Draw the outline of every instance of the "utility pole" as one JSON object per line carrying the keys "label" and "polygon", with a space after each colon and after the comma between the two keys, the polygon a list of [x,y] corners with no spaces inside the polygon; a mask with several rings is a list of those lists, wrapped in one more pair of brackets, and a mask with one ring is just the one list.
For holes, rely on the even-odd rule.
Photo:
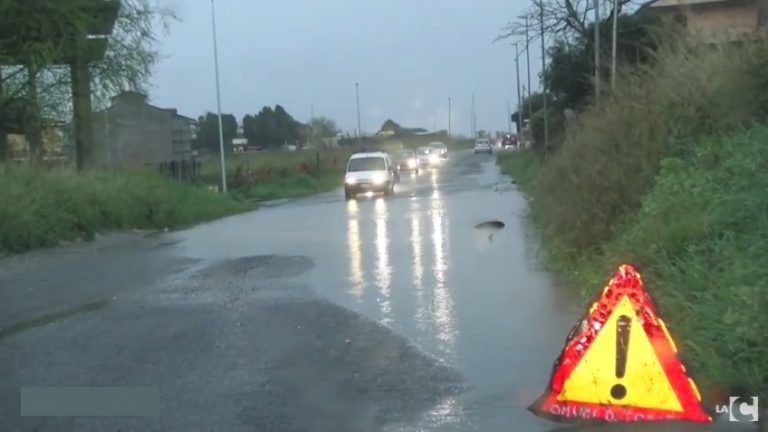
{"label": "utility pole", "polygon": [[218,56],[216,34],[215,11],[214,0],[211,0],[212,31],[213,35],[215,73],[216,84],[217,106],[219,135],[220,157],[220,164],[221,174],[222,190],[225,194],[227,191],[227,187],[225,157],[223,131],[223,123],[221,109],[220,84],[218,64]]}
{"label": "utility pole", "polygon": [[511,110],[509,101],[507,101],[507,118],[508,128],[508,132],[511,136],[512,131],[511,130]]}
{"label": "utility pole", "polygon": [[476,124],[475,101],[475,97],[473,93],[472,98],[471,121],[472,135],[473,139],[476,138],[476,131],[477,133]]}
{"label": "utility pole", "polygon": [[617,43],[618,11],[618,0],[613,0],[613,19],[612,42],[612,55],[611,78],[611,89],[613,90],[615,87],[616,76],[617,60]]}
{"label": "utility pole", "polygon": [[448,97],[448,135],[450,138],[451,134],[451,97]]}
{"label": "utility pole", "polygon": [[548,140],[549,136],[548,132],[548,108],[547,85],[544,73],[546,70],[546,61],[544,23],[544,4],[541,0],[540,7],[540,26],[541,48],[542,76],[543,105],[544,113],[544,148],[548,150]]}
{"label": "utility pole", "polygon": [[527,67],[528,107],[529,114],[528,118],[530,119],[532,116],[532,109],[531,84],[531,73],[530,54],[529,23],[529,18],[526,14],[525,19],[526,55]]}
{"label": "utility pole", "polygon": [[359,91],[359,85],[356,81],[355,86],[356,95],[357,117],[358,141],[358,145],[362,146],[362,138],[361,119],[360,114]]}
{"label": "utility pole", "polygon": [[312,124],[314,117],[314,106],[315,105],[311,104],[310,109],[309,130],[309,135],[308,139],[310,147],[312,145],[314,140],[313,140],[315,132],[313,127]]}
{"label": "utility pole", "polygon": [[600,97],[600,0],[594,0],[594,40],[594,49],[595,85],[595,96],[597,102]]}
{"label": "utility pole", "polygon": [[522,108],[521,89],[520,84],[519,61],[519,43],[515,41],[515,55],[516,53],[515,61],[516,75],[517,97],[518,101],[517,105],[518,119],[516,127],[519,134],[522,129]]}

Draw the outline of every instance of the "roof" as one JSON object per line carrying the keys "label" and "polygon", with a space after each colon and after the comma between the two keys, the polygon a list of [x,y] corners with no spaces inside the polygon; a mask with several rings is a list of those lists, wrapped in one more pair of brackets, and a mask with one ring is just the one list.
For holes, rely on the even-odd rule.
{"label": "roof", "polygon": [[735,2],[743,3],[744,0],[651,0],[641,6],[641,9],[650,8],[675,7],[696,5],[703,4],[724,3]]}
{"label": "roof", "polygon": [[352,159],[362,158],[369,157],[385,157],[389,156],[386,153],[382,152],[365,152],[363,153],[358,153],[354,154],[349,158]]}
{"label": "roof", "polygon": [[162,108],[148,103],[148,96],[141,92],[133,90],[126,90],[112,97],[111,100],[112,104],[105,109],[96,112],[99,113],[109,110],[115,106],[119,100],[134,102],[146,108],[168,112],[174,117],[191,123],[197,122],[196,119],[179,114],[176,108]]}

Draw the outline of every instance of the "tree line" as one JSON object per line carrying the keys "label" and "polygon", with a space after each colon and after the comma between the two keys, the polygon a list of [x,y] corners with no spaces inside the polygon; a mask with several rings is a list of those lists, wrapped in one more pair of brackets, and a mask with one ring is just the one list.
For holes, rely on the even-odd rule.
{"label": "tree line", "polygon": [[[222,114],[222,130],[226,151],[232,151],[231,141],[238,137],[245,138],[250,146],[258,146],[264,148],[279,148],[285,145],[295,145],[300,148],[306,145],[319,142],[338,134],[339,130],[335,122],[331,119],[324,117],[314,117],[306,124],[297,120],[278,104],[273,107],[267,106],[263,107],[257,114],[245,114],[239,123],[234,114]],[[219,121],[217,115],[209,112],[198,118],[198,130],[194,148],[203,149],[219,149]]]}
{"label": "tree line", "polygon": [[[537,0],[533,8],[526,16],[507,25],[498,39],[524,38],[527,16],[529,49],[535,49],[539,42],[540,8],[543,7],[544,31],[548,41],[546,68],[539,78],[546,84],[550,137],[550,145],[556,144],[568,121],[568,116],[575,114],[595,102],[595,70],[598,70],[601,81],[601,91],[609,88],[611,69],[611,55],[614,1],[600,0],[601,10],[607,13],[601,18],[599,27],[600,65],[595,68],[595,22],[589,20],[594,11],[594,2],[566,0],[562,2],[549,2]],[[630,0],[620,0],[615,3],[618,8],[617,64],[619,69],[634,68],[650,63],[657,48],[662,22],[645,14],[625,13],[631,4]],[[512,115],[512,122],[530,120],[535,146],[544,143],[544,94],[539,91],[523,96],[521,106]]]}

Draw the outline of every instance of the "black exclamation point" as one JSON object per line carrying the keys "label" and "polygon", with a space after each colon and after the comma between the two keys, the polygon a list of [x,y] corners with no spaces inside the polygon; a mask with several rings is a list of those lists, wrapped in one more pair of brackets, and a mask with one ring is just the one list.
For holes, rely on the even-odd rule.
{"label": "black exclamation point", "polygon": [[[631,318],[625,315],[618,317],[616,328],[616,351],[615,374],[616,378],[623,378],[626,371],[627,356],[631,326]],[[613,398],[619,400],[623,399],[626,395],[627,391],[625,386],[621,384],[616,384],[611,387],[610,393]]]}

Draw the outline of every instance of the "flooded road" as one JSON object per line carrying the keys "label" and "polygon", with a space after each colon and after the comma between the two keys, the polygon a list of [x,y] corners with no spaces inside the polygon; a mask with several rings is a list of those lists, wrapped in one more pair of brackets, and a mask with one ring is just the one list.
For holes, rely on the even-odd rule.
{"label": "flooded road", "polygon": [[[365,197],[346,202],[340,190],[300,200],[268,204],[258,211],[163,235],[111,237],[90,243],[0,261],[0,368],[6,375],[0,382],[0,430],[95,430],[392,431],[465,431],[642,430],[610,428],[562,429],[529,413],[525,408],[544,390],[554,360],[583,305],[574,291],[559,286],[538,264],[537,243],[524,224],[525,200],[508,180],[499,176],[492,156],[456,151],[444,166],[402,179],[393,198]],[[155,386],[160,392],[159,417],[19,417],[21,386],[76,386]],[[657,430],[705,430],[696,424],[694,429],[653,427]]]}
{"label": "flooded road", "polygon": [[[552,278],[538,267],[535,238],[530,238],[524,223],[525,201],[509,181],[499,177],[493,157],[467,153],[454,154],[446,166],[426,171],[417,176],[403,176],[395,198],[363,197],[345,203],[338,192],[237,217],[181,234],[186,255],[206,259],[225,256],[232,258],[269,253],[284,254],[300,253],[311,258],[317,267],[305,277],[319,294],[401,334],[419,349],[462,374],[468,389],[459,396],[448,398],[424,415],[418,425],[431,430],[498,430],[514,422],[522,430],[544,430],[547,424],[528,413],[525,407],[543,391],[552,363],[561,349],[565,334],[580,313],[581,301],[570,291],[554,286]],[[504,222],[504,229],[474,227],[490,219]]]}

